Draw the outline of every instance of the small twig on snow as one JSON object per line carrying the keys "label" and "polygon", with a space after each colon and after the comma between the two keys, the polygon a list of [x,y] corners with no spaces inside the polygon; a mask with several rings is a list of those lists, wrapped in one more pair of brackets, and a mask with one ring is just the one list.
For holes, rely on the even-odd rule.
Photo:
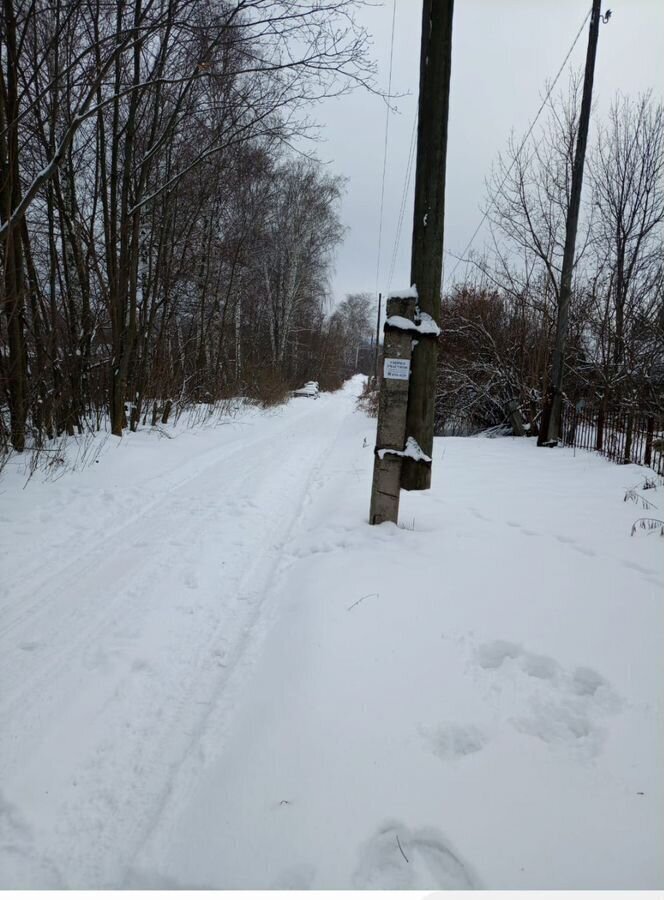
{"label": "small twig on snow", "polygon": [[379,593],[371,593],[361,597],[348,607],[346,611],[350,611],[354,607],[364,600],[373,597],[379,597]]}
{"label": "small twig on snow", "polygon": [[402,855],[406,862],[409,863],[409,861],[401,845],[398,834],[397,833],[396,838],[397,844]]}

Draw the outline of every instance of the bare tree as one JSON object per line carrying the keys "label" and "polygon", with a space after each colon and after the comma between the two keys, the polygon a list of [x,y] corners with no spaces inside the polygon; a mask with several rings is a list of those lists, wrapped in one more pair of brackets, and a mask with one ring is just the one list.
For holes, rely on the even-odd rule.
{"label": "bare tree", "polygon": [[[541,402],[547,391],[560,284],[577,114],[572,90],[567,103],[551,105],[549,123],[534,146],[525,151],[514,146],[495,172],[489,209],[493,244],[491,251],[471,261],[479,277],[468,279],[444,299],[443,357],[439,370],[438,427],[455,422],[471,429],[508,423],[518,435],[523,427],[513,414],[517,411],[532,433],[538,431]],[[565,362],[567,400],[588,408],[599,402],[597,441],[601,445],[604,418],[609,403],[628,409],[659,410],[664,402],[663,264],[664,202],[662,178],[664,133],[662,108],[648,95],[633,102],[620,96],[612,106],[607,122],[598,126],[586,188],[581,243],[577,247]]]}
{"label": "bare tree", "polygon": [[625,97],[618,97],[611,108],[608,123],[600,127],[590,169],[595,209],[594,236],[597,261],[606,274],[603,280],[603,341],[606,388],[616,390],[627,374],[642,362],[637,346],[631,346],[644,321],[655,321],[661,295],[664,219],[664,108],[648,94],[633,102]]}
{"label": "bare tree", "polygon": [[[328,268],[338,228],[333,211],[340,184],[322,175],[316,163],[285,163],[285,154],[295,138],[314,134],[307,112],[316,100],[363,84],[372,90],[365,32],[353,22],[354,0],[204,0],[126,0],[110,5],[97,0],[35,0],[25,5],[3,0],[0,36],[0,256],[3,275],[0,367],[10,414],[12,444],[22,450],[28,413],[36,437],[80,428],[94,404],[97,424],[108,411],[114,433],[139,422],[148,394],[193,399],[216,394],[242,379],[244,364],[266,355],[258,347],[269,320],[274,361],[286,371],[314,322],[319,330]],[[300,187],[309,177],[320,193],[308,197],[320,216],[320,230],[302,205],[299,224],[285,215],[288,176],[301,164]],[[267,234],[281,215],[281,229],[268,252]],[[277,191],[265,175],[268,171],[285,182]],[[271,290],[272,318],[261,316]],[[281,284],[273,262],[279,259],[286,278]],[[306,323],[300,313],[309,304],[315,312]],[[245,341],[244,329],[257,325]]]}

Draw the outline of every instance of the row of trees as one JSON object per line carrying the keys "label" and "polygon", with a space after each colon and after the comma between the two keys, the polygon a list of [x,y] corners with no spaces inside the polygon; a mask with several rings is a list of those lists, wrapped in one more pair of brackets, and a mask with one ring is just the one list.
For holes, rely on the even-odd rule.
{"label": "row of trees", "polygon": [[[439,376],[438,428],[475,430],[508,422],[517,434],[537,432],[542,401],[548,389],[578,114],[579,81],[574,79],[568,96],[550,105],[547,125],[533,142],[521,150],[514,142],[498,163],[489,187],[488,218],[491,224],[491,250],[467,262],[467,277],[444,298]],[[623,96],[616,97],[605,122],[595,122],[594,142],[587,165],[582,216],[577,244],[565,380],[566,395],[570,401],[612,406],[630,404],[652,413],[664,410],[664,108],[649,95],[633,100]]]}
{"label": "row of trees", "polygon": [[342,183],[314,160],[291,151],[293,139],[312,134],[306,111],[318,100],[371,78],[364,32],[354,24],[350,0],[1,0],[0,49],[0,439],[20,452],[26,444],[108,418],[116,435],[147,417],[161,416],[175,398],[187,403],[260,390],[264,382],[289,384],[305,377],[321,377],[317,362],[329,355],[338,323],[326,314],[329,266],[343,231],[337,214]]}

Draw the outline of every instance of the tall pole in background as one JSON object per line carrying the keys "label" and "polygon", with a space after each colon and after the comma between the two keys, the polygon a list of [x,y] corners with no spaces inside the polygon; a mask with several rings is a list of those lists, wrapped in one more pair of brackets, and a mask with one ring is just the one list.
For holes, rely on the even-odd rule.
{"label": "tall pole in background", "polygon": [[[600,20],[601,0],[593,0],[590,23],[581,108],[572,174],[569,205],[566,223],[566,230],[558,304],[555,344],[552,363],[552,377],[551,384],[543,409],[538,445],[557,443],[560,435],[565,358],[573,271],[575,262],[575,251],[592,97],[595,64]],[[611,14],[607,10],[606,22]]]}
{"label": "tall pole in background", "polygon": [[[411,266],[411,283],[417,287],[419,312],[427,314],[437,323],[440,316],[440,299],[443,247],[446,158],[452,45],[453,0],[423,0],[419,98],[419,111]],[[433,331],[418,334],[412,357],[407,412],[406,435],[416,441],[426,457],[431,457],[433,444],[437,349],[437,334]],[[405,457],[401,472],[401,487],[407,490],[427,490],[431,484],[431,462]]]}

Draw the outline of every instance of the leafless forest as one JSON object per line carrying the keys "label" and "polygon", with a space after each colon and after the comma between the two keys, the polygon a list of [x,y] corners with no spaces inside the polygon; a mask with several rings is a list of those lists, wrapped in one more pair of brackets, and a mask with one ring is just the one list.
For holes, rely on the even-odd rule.
{"label": "leafless forest", "polygon": [[[366,34],[355,24],[353,0],[240,0],[2,0],[0,44],[0,454],[38,447],[51,437],[105,427],[115,432],[168,420],[171,411],[240,395],[275,403],[305,379],[316,378],[324,388],[336,388],[356,366],[359,348],[373,328],[373,297],[355,294],[333,309],[328,278],[344,231],[338,212],[344,181],[315,159],[314,102],[357,86],[374,91]],[[517,434],[536,434],[549,381],[580,93],[580,77],[573,76],[565,95],[550,101],[545,125],[524,147],[511,143],[488,182],[486,215],[491,227],[489,248],[466,259],[447,258],[447,283],[455,285],[443,298],[437,408],[437,430],[464,433],[507,423]],[[660,418],[664,405],[664,111],[648,96],[615,98],[608,114],[594,116],[575,269],[565,384],[568,406],[595,410],[601,421],[618,408]]]}
{"label": "leafless forest", "polygon": [[[463,432],[507,424],[516,434],[537,433],[550,373],[580,95],[580,78],[572,76],[567,93],[550,102],[545,124],[523,148],[514,140],[498,162],[488,185],[486,211],[491,230],[490,247],[482,254],[447,265],[456,270],[455,288],[444,298],[438,388],[438,428]],[[600,436],[603,418],[619,409],[657,420],[664,410],[664,110],[648,95],[636,98],[616,96],[606,117],[595,116],[583,195],[582,218],[577,245],[564,391],[568,405],[580,411],[593,409]]]}
{"label": "leafless forest", "polygon": [[349,0],[304,3],[279,0],[3,0],[0,42],[0,241],[2,320],[0,328],[0,450],[37,447],[47,438],[110,424],[113,433],[167,419],[173,407],[242,395],[268,402],[280,399],[299,379],[316,376],[329,387],[338,386],[348,370],[343,335],[351,329],[354,358],[358,334],[368,330],[366,302],[357,296],[330,313],[328,277],[336,246],[344,234],[337,209],[343,182],[301,149],[316,132],[309,118],[315,101],[359,85],[371,88],[372,67],[366,54],[366,35],[354,22]]}

